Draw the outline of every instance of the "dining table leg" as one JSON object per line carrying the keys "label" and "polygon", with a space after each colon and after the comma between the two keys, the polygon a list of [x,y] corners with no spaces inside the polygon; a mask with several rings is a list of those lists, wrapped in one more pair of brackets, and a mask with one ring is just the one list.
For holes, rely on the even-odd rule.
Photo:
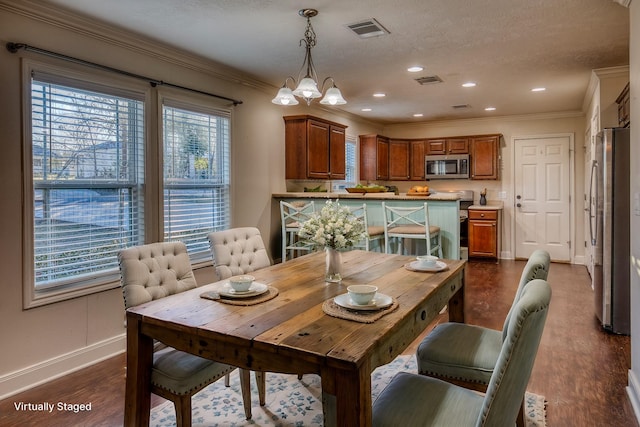
{"label": "dining table leg", "polygon": [[153,339],[141,333],[140,328],[140,323],[135,316],[127,316],[127,344],[126,365],[127,363],[125,399],[124,426],[148,426],[150,414],[150,396],[151,374],[153,359]]}
{"label": "dining table leg", "polygon": [[464,270],[463,270],[460,277],[461,285],[459,289],[455,292],[449,300],[448,305],[449,321],[452,322],[465,323],[464,306],[465,293],[464,274]]}
{"label": "dining table leg", "polygon": [[322,391],[322,398],[324,418],[324,425],[333,427],[342,426],[351,426],[368,427],[372,425],[371,378],[370,364],[366,363],[364,365],[350,370],[334,369],[327,367],[321,371]]}

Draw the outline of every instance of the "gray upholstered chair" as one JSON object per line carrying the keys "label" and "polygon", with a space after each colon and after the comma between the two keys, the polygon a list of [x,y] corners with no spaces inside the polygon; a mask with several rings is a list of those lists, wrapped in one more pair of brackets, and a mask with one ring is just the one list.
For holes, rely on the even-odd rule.
{"label": "gray upholstered chair", "polygon": [[415,426],[498,427],[511,426],[515,424],[532,370],[546,320],[552,290],[546,281],[537,279],[528,283],[523,290],[522,295],[513,308],[495,367],[491,376],[487,390],[484,395],[457,385],[434,378],[408,373],[398,373],[373,403],[373,425],[378,427]]}
{"label": "gray upholstered chair", "polygon": [[382,207],[384,219],[385,252],[389,254],[391,239],[396,238],[400,239],[400,249],[404,239],[421,239],[426,241],[427,254],[431,255],[435,254],[442,259],[443,254],[440,227],[430,224],[429,218],[428,207],[426,201],[422,206],[416,207],[402,207],[390,206],[382,201]]}
{"label": "gray upholstered chair", "polygon": [[217,275],[220,280],[226,279],[232,276],[242,274],[247,274],[258,269],[270,266],[271,262],[259,230],[254,227],[241,227],[210,233],[208,237]]}
{"label": "gray upholstered chair", "polygon": [[[193,274],[186,246],[180,242],[162,242],[124,249],[118,253],[122,288],[125,306],[127,308],[182,292],[196,287],[197,283]],[[174,402],[176,414],[177,426],[191,426],[191,396],[217,380],[228,375],[236,367],[202,358],[158,343],[155,347],[151,377],[151,392]],[[249,387],[243,387],[243,399],[247,419],[251,419],[251,399],[250,392],[244,392]],[[241,370],[241,379],[248,379],[249,371]]]}
{"label": "gray upholstered chair", "polygon": [[485,391],[488,385],[497,362],[503,343],[506,338],[510,319],[526,284],[535,279],[547,280],[550,263],[550,257],[547,251],[537,250],[531,256],[524,267],[516,293],[512,307],[505,320],[503,330],[499,331],[478,326],[460,323],[449,322],[438,325],[425,337],[418,347],[417,352],[418,373],[437,378],[468,388],[480,391]]}

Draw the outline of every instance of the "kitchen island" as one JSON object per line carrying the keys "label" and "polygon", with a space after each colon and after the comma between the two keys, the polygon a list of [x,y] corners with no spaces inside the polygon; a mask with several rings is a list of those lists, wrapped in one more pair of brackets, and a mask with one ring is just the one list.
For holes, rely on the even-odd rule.
{"label": "kitchen island", "polygon": [[[437,193],[427,196],[418,196],[404,193],[397,195],[393,193],[355,193],[333,192],[289,192],[285,193],[275,193],[271,195],[277,204],[281,199],[287,202],[300,201],[308,201],[315,200],[316,210],[320,209],[327,200],[338,200],[341,205],[354,206],[366,204],[369,225],[384,226],[384,214],[382,208],[382,201],[391,206],[416,207],[425,202],[428,204],[430,224],[439,226],[441,230],[443,257],[449,259],[460,259],[460,202],[458,194]],[[416,242],[416,246],[413,252],[419,254],[426,252],[424,242]],[[384,245],[380,250],[384,252]]]}

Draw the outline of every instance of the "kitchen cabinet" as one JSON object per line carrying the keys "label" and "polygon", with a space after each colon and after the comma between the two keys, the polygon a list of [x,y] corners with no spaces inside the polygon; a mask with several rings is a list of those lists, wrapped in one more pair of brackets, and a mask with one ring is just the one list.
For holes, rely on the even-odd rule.
{"label": "kitchen cabinet", "polygon": [[630,91],[629,82],[627,84],[621,93],[616,100],[618,107],[618,126],[623,127],[628,127],[630,124]]}
{"label": "kitchen cabinet", "polygon": [[389,180],[408,180],[410,177],[410,146],[408,140],[389,139]]}
{"label": "kitchen cabinet", "polygon": [[500,134],[424,139],[392,139],[379,135],[360,135],[360,180],[374,181],[379,180],[425,180],[425,156],[430,155],[469,154],[470,162],[470,179],[481,180],[498,180],[500,164],[499,160]]}
{"label": "kitchen cabinet", "polygon": [[425,140],[412,140],[409,142],[410,146],[410,180],[417,180],[421,181],[425,179]]}
{"label": "kitchen cabinet", "polygon": [[389,180],[389,138],[379,135],[373,135],[360,135],[360,180],[374,181],[377,180]]}
{"label": "kitchen cabinet", "polygon": [[469,154],[469,138],[457,138],[448,138],[430,139],[426,141],[425,155],[430,155],[462,154]]}
{"label": "kitchen cabinet", "polygon": [[501,135],[488,135],[486,136],[475,136],[470,138],[469,148],[470,156],[470,179],[477,180],[497,180],[499,177],[499,147]]}
{"label": "kitchen cabinet", "polygon": [[499,238],[499,217],[500,209],[473,209],[471,206],[468,210],[468,253],[469,257],[498,258]]}
{"label": "kitchen cabinet", "polygon": [[346,167],[345,158],[345,125],[306,115],[298,116],[285,116],[285,179],[344,179]]}

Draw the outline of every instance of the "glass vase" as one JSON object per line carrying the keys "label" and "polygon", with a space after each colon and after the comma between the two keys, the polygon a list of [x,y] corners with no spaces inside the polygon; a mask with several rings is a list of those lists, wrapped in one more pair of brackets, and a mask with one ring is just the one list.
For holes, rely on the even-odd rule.
{"label": "glass vase", "polygon": [[325,249],[326,255],[325,278],[325,282],[336,283],[340,283],[342,280],[342,256],[341,252],[335,249],[327,247]]}

